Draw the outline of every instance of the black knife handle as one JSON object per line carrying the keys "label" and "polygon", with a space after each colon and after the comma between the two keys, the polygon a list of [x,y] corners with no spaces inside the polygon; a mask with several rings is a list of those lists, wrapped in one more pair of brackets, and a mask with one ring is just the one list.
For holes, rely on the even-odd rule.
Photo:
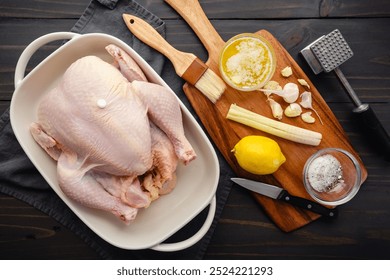
{"label": "black knife handle", "polygon": [[279,195],[277,199],[299,207],[322,215],[322,216],[331,218],[335,218],[338,216],[338,212],[336,208],[331,209],[310,200],[290,195],[287,191],[283,190]]}
{"label": "black knife handle", "polygon": [[375,113],[372,109],[368,104],[363,104],[352,111],[356,114],[358,122],[363,125],[362,127],[368,135],[367,135],[378,148],[381,152],[381,155],[383,155],[385,160],[390,161],[390,137],[386,130],[381,123]]}

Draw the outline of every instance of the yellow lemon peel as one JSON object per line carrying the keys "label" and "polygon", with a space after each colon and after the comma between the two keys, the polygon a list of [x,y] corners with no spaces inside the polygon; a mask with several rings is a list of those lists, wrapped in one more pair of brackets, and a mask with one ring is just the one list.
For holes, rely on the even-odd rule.
{"label": "yellow lemon peel", "polygon": [[267,175],[276,172],[279,168],[286,160],[277,142],[270,138],[262,136],[252,135],[243,138],[236,144],[232,150],[237,161],[241,168],[251,173],[259,175]]}

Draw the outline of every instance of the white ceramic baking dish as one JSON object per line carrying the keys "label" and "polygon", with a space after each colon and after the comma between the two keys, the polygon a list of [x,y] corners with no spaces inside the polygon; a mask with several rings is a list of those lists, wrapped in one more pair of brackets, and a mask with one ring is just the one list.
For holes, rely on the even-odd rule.
{"label": "white ceramic baking dish", "polygon": [[[15,72],[15,91],[12,98],[10,112],[11,124],[17,139],[28,156],[45,179],[57,194],[86,225],[102,238],[113,245],[125,249],[142,249],[149,248],[162,251],[173,251],[180,250],[190,247],[201,239],[209,229],[215,215],[216,203],[215,195],[219,177],[219,163],[214,149],[201,128],[185,106],[180,101],[186,135],[198,155],[197,159],[187,166],[179,165],[177,172],[177,185],[173,192],[153,202],[149,208],[140,210],[135,221],[131,225],[126,225],[110,213],[85,207],[71,200],[63,194],[58,184],[56,173],[56,163],[35,142],[29,132],[29,125],[36,120],[36,111],[41,98],[56,85],[67,68],[76,60],[87,55],[95,55],[111,63],[112,59],[106,52],[104,47],[109,44],[116,44],[130,54],[140,66],[150,81],[164,86],[173,92],[157,73],[150,67],[146,61],[124,42],[112,36],[97,33],[84,35],[66,32],[57,32],[40,37],[27,46],[18,61]],[[176,243],[161,243],[183,227],[210,204],[208,215],[202,227],[189,239]],[[27,64],[33,54],[41,47],[51,41],[70,39],[34,68],[28,75],[24,77]]]}

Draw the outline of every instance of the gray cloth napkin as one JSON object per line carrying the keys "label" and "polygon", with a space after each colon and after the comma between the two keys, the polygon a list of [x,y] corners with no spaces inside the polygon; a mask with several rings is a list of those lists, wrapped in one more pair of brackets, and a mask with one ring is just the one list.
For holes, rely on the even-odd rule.
{"label": "gray cloth napkin", "polygon": [[[113,246],[100,238],[83,223],[79,219],[53,191],[27,157],[14,136],[9,119],[9,109],[0,118],[0,192],[10,195],[27,203],[47,214],[72,231],[98,252],[101,258],[112,259],[202,259],[206,251],[231,188],[232,184],[229,179],[233,174],[223,157],[218,153],[221,168],[220,181],[217,192],[217,203],[216,216],[210,229],[203,239],[193,246],[183,251],[166,253],[152,250],[124,250]],[[183,80],[177,77],[171,64],[166,62],[165,58],[135,38],[126,27],[122,19],[122,14],[127,13],[135,15],[144,19],[148,22],[161,34],[165,37],[165,25],[163,21],[133,0],[98,0],[92,1],[71,31],[82,34],[96,32],[110,34],[124,41],[140,54],[170,86],[195,117],[195,114],[182,90]],[[206,209],[179,231],[165,242],[177,242],[192,236],[202,225],[209,209]]]}

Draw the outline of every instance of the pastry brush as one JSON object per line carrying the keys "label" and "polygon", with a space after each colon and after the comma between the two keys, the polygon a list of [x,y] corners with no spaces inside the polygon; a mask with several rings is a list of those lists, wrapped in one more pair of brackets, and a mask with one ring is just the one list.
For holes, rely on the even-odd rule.
{"label": "pastry brush", "polygon": [[192,53],[187,53],[179,51],[172,46],[150,25],[145,21],[133,15],[123,14],[123,18],[128,28],[135,36],[146,44],[163,54],[171,61],[177,74],[204,94],[208,99],[214,103],[218,100],[225,90],[226,86],[222,79],[204,63]]}
{"label": "pastry brush", "polygon": [[301,53],[315,74],[318,74],[324,71],[327,72],[334,71],[346,90],[355,106],[353,111],[365,127],[371,139],[376,141],[377,146],[379,144],[382,152],[387,160],[390,160],[390,139],[389,135],[382,125],[371,107],[367,104],[362,103],[342,72],[339,67],[340,65],[353,56],[353,52],[344,38],[337,28],[330,33],[321,37],[303,49]]}

